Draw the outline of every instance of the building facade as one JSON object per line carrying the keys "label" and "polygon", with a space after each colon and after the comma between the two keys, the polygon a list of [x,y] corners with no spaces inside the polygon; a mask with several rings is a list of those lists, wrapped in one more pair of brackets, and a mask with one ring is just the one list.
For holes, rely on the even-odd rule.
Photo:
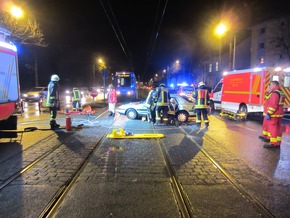
{"label": "building facade", "polygon": [[201,63],[194,72],[197,81],[205,81],[209,87],[214,87],[222,77],[223,72],[231,70],[238,70],[259,67],[281,67],[283,68],[290,67],[290,16],[284,16],[277,18],[271,19],[253,26],[247,37],[240,41],[238,40],[233,50],[229,49],[222,53],[220,58],[215,56]]}

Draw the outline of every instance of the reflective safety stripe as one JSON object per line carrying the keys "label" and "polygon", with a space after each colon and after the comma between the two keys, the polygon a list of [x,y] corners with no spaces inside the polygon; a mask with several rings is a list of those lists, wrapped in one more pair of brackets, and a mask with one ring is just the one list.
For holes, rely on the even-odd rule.
{"label": "reflective safety stripe", "polygon": [[81,96],[80,94],[80,90],[73,90],[73,96],[74,100],[80,100]]}

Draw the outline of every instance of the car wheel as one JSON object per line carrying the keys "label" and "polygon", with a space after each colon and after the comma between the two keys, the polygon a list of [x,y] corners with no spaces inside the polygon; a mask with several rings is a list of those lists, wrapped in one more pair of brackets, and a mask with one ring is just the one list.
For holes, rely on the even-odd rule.
{"label": "car wheel", "polygon": [[242,112],[246,114],[247,114],[247,106],[243,104],[242,104],[239,109],[240,114]]}
{"label": "car wheel", "polygon": [[187,122],[188,120],[189,114],[185,111],[179,111],[177,114],[177,120],[180,122]]}
{"label": "car wheel", "polygon": [[128,119],[136,119],[138,115],[136,110],[134,109],[128,109],[126,112],[126,117],[127,115]]}
{"label": "car wheel", "polygon": [[245,116],[241,117],[240,116],[238,120],[243,119],[241,120],[246,120],[248,111],[247,108],[248,107],[244,104],[242,104],[239,109],[239,113],[245,114]]}

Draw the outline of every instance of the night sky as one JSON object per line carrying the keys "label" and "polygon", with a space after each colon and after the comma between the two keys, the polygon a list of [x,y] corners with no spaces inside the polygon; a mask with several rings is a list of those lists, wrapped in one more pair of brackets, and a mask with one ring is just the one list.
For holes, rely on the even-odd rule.
{"label": "night sky", "polygon": [[[275,4],[260,0],[230,1],[204,0],[148,0],[90,0],[82,1],[60,0],[33,0],[29,1],[21,1],[23,6],[32,13],[39,23],[45,35],[46,41],[50,45],[46,48],[37,48],[39,79],[39,85],[46,86],[52,73],[59,74],[62,84],[69,86],[91,86],[90,76],[93,70],[93,62],[99,57],[104,57],[111,73],[126,70],[134,70],[141,80],[147,80],[158,70],[164,69],[178,58],[183,64],[192,65],[198,62],[204,52],[208,51],[212,45],[208,41],[214,44],[214,38],[207,37],[210,27],[216,24],[219,18],[229,15],[238,25],[237,31],[272,15],[282,13],[283,7],[282,1],[275,1]],[[34,86],[33,82],[34,48],[25,46],[19,46],[20,78],[21,86],[25,88]],[[115,30],[119,33],[117,37],[108,18],[108,15],[114,24]],[[124,41],[122,49],[119,40]],[[161,18],[162,18],[161,26],[158,26]],[[114,22],[116,18],[118,25]]]}

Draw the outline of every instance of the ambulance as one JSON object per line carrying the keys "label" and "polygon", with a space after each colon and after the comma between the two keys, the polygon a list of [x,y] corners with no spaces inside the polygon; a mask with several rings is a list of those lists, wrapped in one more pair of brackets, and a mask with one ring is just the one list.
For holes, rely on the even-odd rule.
{"label": "ambulance", "polygon": [[3,132],[3,130],[17,130],[17,116],[14,115],[15,110],[20,100],[20,94],[19,75],[18,68],[17,49],[15,45],[7,41],[6,37],[10,35],[10,32],[6,29],[0,26],[0,138],[13,138],[18,136],[15,132]]}
{"label": "ambulance", "polygon": [[249,113],[263,113],[263,106],[266,92],[269,85],[272,80],[278,81],[282,90],[286,94],[286,99],[284,107],[285,112],[290,112],[290,68],[285,69],[279,68],[257,68],[253,69],[237,70],[229,72],[224,72],[223,77],[210,94],[210,107],[214,110],[221,110],[220,116],[229,116],[235,119],[245,119]]}

